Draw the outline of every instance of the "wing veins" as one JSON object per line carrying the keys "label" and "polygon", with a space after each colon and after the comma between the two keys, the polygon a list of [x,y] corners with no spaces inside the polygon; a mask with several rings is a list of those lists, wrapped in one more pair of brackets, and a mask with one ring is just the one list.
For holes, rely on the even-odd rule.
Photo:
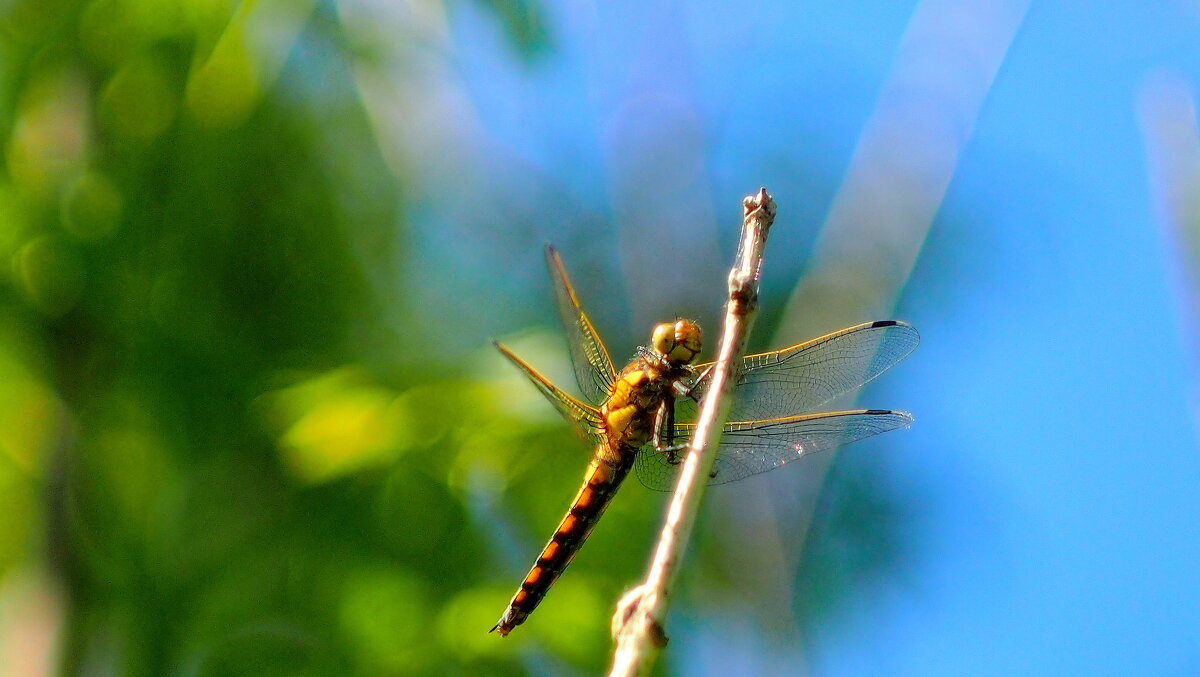
{"label": "wing veins", "polygon": [[[715,475],[709,484],[722,484],[774,469],[811,454],[829,450],[911,424],[913,418],[905,412],[889,410],[870,410],[863,409],[780,417],[771,419],[729,422],[724,427],[715,467]],[[679,466],[670,464],[663,454],[649,449],[640,452],[635,467],[639,478],[646,487],[657,490],[669,490],[673,485]],[[695,423],[677,423],[675,427],[677,437],[686,438],[694,431]]]}
{"label": "wing veins", "polygon": [[599,334],[584,311],[557,250],[552,245],[546,244],[545,254],[553,285],[560,316],[566,332],[572,363],[579,386],[587,398],[594,404],[599,404],[607,396],[616,374],[611,358]]}
{"label": "wing veins", "polygon": [[[860,324],[776,351],[754,354],[743,358],[743,370],[738,382],[730,415],[746,419],[761,419],[809,412],[841,394],[870,382],[912,352],[919,341],[919,336],[912,326],[900,321],[884,321]],[[697,383],[696,394],[701,397],[707,390],[709,380]],[[711,363],[696,366],[697,372],[706,369]]]}
{"label": "wing veins", "polygon": [[572,423],[576,430],[594,443],[604,438],[603,417],[597,409],[577,399],[560,389],[534,368],[506,347],[498,342],[493,342],[501,353],[520,369],[523,374],[527,377],[568,422]]}

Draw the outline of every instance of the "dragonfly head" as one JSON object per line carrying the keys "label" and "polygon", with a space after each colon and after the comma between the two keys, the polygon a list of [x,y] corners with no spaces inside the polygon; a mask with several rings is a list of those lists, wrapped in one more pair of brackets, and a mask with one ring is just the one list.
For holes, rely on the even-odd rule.
{"label": "dragonfly head", "polygon": [[675,365],[682,365],[691,363],[699,354],[701,347],[701,332],[699,327],[693,322],[686,320],[678,320],[673,323],[663,323],[656,326],[653,331],[651,343],[652,348],[668,362]]}

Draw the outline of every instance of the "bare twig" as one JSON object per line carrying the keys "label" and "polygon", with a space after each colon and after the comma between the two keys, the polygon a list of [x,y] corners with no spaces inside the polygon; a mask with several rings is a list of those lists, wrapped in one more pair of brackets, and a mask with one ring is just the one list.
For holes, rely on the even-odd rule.
{"label": "bare twig", "polygon": [[744,217],[738,256],[729,277],[727,309],[721,343],[710,386],[702,402],[699,416],[646,580],[623,597],[613,618],[613,632],[616,644],[610,677],[627,677],[646,673],[666,640],[663,624],[672,585],[697,516],[705,489],[715,461],[721,433],[730,405],[729,393],[738,376],[737,372],[757,306],[759,278],[765,241],[776,212],[775,203],[763,188],[758,193],[743,199]]}

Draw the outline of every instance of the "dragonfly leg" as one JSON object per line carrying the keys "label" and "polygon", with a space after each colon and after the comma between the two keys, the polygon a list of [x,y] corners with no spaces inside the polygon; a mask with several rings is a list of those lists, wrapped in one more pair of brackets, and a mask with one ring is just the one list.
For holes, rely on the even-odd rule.
{"label": "dragonfly leg", "polygon": [[[685,450],[689,445],[688,441],[674,443],[674,401],[669,398],[661,404],[656,414],[655,429],[653,443],[655,450],[666,455],[668,463],[672,465],[679,465],[682,461],[678,452]],[[711,480],[716,477],[717,470],[715,466],[708,476]]]}
{"label": "dragonfly leg", "polygon": [[712,364],[699,373],[689,386],[683,386],[678,380],[675,385],[680,397],[686,397],[690,398],[698,403],[700,399],[696,394],[699,389],[699,385],[702,383],[716,365]]}
{"label": "dragonfly leg", "polygon": [[668,463],[672,465],[678,465],[683,462],[679,452],[686,450],[688,446],[685,442],[668,446],[663,446],[655,445],[655,451],[666,454]]}
{"label": "dragonfly leg", "polygon": [[666,454],[668,462],[673,465],[678,465],[680,461],[678,452],[684,450],[688,445],[686,441],[678,443],[674,442],[674,402],[669,398],[660,405],[656,418],[656,422],[653,445],[657,452]]}

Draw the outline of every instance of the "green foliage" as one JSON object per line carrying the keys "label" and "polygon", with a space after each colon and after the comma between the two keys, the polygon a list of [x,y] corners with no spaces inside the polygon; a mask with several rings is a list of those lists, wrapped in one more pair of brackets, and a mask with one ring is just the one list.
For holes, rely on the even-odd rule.
{"label": "green foliage", "polygon": [[[387,246],[403,226],[403,205],[356,97],[331,8],[310,3],[97,2],[17,3],[3,16],[5,168],[0,178],[0,256],[12,262],[0,282],[0,402],[4,403],[0,450],[0,582],[19,569],[49,567],[63,583],[62,667],[67,675],[105,664],[120,674],[401,674],[454,672],[459,661],[437,620],[443,607],[478,581],[486,555],[441,467],[422,467],[421,454],[452,460],[455,434],[446,399],[469,408],[438,366],[406,370],[403,343],[392,343],[370,277],[377,270],[395,271],[400,253]],[[290,53],[318,49],[341,88],[318,88]],[[409,317],[389,298],[388,317]]]}
{"label": "green foliage", "polygon": [[[578,482],[586,452],[517,373],[496,377],[415,347],[449,328],[412,308],[383,281],[401,279],[406,168],[388,167],[355,89],[354,59],[334,6],[309,0],[16,0],[0,16],[0,150],[0,412],[0,600],[27,600],[58,634],[62,674],[317,675],[505,674],[541,662],[595,673],[606,663],[609,607],[647,560],[663,497],[634,490],[620,494],[589,544],[531,622],[505,641],[485,632],[498,617],[541,539],[549,535]],[[489,3],[526,60],[548,51],[550,43],[541,6],[524,1]]]}

